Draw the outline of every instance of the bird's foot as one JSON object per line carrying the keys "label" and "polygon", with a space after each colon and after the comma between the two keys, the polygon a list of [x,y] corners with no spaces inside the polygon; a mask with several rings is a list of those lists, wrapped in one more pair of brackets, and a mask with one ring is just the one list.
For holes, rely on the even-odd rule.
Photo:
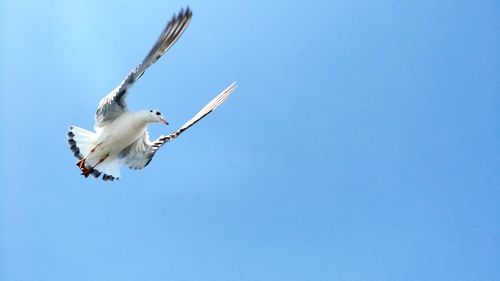
{"label": "bird's foot", "polygon": [[84,175],[86,179],[95,169],[95,167],[102,163],[109,155],[109,152],[105,157],[100,159],[96,164],[91,167],[87,167],[85,164],[85,158],[77,162],[77,167],[78,165],[81,171],[82,171],[81,175]]}
{"label": "bird's foot", "polygon": [[85,167],[81,168],[82,173],[80,174],[83,175],[84,175],[86,179],[94,170],[93,168],[89,168],[84,166]]}
{"label": "bird's foot", "polygon": [[85,158],[80,159],[78,162],[77,160],[76,166],[77,166],[81,169],[83,169],[85,166]]}

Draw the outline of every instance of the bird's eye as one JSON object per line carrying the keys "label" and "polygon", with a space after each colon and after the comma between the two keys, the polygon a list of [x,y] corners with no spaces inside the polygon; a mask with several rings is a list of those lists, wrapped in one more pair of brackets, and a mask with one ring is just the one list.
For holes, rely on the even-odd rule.
{"label": "bird's eye", "polygon": [[160,112],[156,112],[156,115],[161,115],[161,113]]}
{"label": "bird's eye", "polygon": [[153,112],[153,110],[150,110],[150,112]]}

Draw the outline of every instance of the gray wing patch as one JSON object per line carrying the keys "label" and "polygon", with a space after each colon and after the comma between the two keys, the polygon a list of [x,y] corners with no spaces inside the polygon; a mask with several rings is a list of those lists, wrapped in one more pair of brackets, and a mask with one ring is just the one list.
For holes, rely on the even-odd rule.
{"label": "gray wing patch", "polygon": [[146,131],[141,138],[137,140],[128,147],[123,150],[119,155],[122,163],[126,165],[131,169],[137,170],[145,167],[151,160],[153,156],[150,153],[150,148],[152,144],[149,139],[148,131]]}
{"label": "gray wing patch", "polygon": [[103,98],[102,98],[96,111],[95,120],[95,128],[103,127],[127,110],[127,107],[125,99],[129,89],[144,73],[146,69],[156,62],[178,39],[187,27],[192,17],[192,13],[188,6],[186,9],[182,9],[178,14],[173,16],[166,26],[150,51],[141,63],[133,70],[127,76],[116,88]]}

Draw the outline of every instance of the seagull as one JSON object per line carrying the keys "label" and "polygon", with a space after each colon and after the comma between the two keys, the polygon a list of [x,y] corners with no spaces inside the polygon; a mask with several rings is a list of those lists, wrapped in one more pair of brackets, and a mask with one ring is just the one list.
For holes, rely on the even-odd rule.
{"label": "seagull", "polygon": [[76,164],[86,178],[90,175],[96,178],[102,176],[103,181],[111,181],[120,179],[120,164],[126,165],[130,168],[136,170],[141,169],[148,165],[158,150],[166,143],[176,138],[183,132],[195,124],[227,100],[237,86],[234,82],[214,98],[193,117],[177,130],[168,135],[162,135],[152,142],[149,138],[147,128],[150,123],[158,123],[169,124],[160,112],[155,109],[132,111],[128,109],[125,99],[131,86],[143,75],[147,68],[156,62],[178,39],[186,29],[192,17],[192,11],[188,8],[182,10],[169,21],[151,50],[137,67],[131,71],[119,85],[101,100],[95,114],[94,132],[74,126],[69,127],[67,135],[69,146],[74,155],[78,160]]}

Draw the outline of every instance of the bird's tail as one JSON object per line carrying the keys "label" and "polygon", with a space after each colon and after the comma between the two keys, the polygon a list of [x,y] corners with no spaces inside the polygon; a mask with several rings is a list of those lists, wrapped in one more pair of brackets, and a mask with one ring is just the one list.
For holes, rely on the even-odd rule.
{"label": "bird's tail", "polygon": [[96,133],[74,126],[71,126],[67,134],[68,140],[69,145],[71,150],[76,158],[80,160],[87,156],[89,153],[91,148],[95,145],[96,139]]}
{"label": "bird's tail", "polygon": [[100,172],[104,173],[102,177],[103,181],[108,181],[119,180],[120,176],[120,164],[119,159],[115,158],[111,160],[98,165],[96,169],[98,168]]}
{"label": "bird's tail", "polygon": [[97,138],[96,133],[75,126],[71,126],[67,134],[69,146],[74,155],[79,160],[77,164],[80,168],[85,176],[91,175],[97,179],[104,172],[102,179],[106,181],[112,181],[116,179],[119,179],[120,175],[119,163],[118,159],[112,159],[101,162],[98,161],[89,155],[92,149],[96,147]]}

